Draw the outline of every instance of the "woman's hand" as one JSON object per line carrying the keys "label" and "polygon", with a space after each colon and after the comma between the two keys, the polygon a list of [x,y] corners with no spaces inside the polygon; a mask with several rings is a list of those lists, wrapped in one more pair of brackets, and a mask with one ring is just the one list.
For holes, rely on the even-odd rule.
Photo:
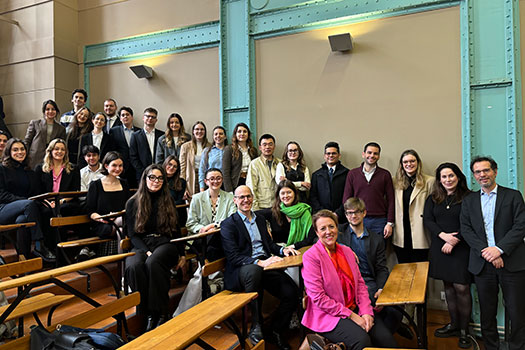
{"label": "woman's hand", "polygon": [[45,201],[44,199],[44,203],[48,204],[46,205],[49,206],[51,208],[55,208],[55,201],[51,201],[46,199]]}
{"label": "woman's hand", "polygon": [[352,312],[350,316],[350,320],[351,320],[354,322],[364,330],[366,331],[366,323],[364,319],[356,313]]}
{"label": "woman's hand", "polygon": [[152,254],[152,252],[151,251],[147,251],[146,254],[149,258]]}
{"label": "woman's hand", "polygon": [[442,246],[441,250],[442,252],[443,253],[448,255],[451,254],[452,250],[453,250],[454,246],[450,245],[452,244],[446,243]]}
{"label": "woman's hand", "polygon": [[457,232],[453,232],[449,233],[441,232],[439,235],[440,238],[447,243],[453,246],[454,246],[460,242],[460,240],[456,237],[455,236],[459,233]]}
{"label": "woman's hand", "polygon": [[98,222],[105,223],[107,224],[109,222],[101,218],[101,217],[98,213],[94,212],[96,213],[92,213],[90,216],[91,219]]}
{"label": "woman's hand", "polygon": [[364,328],[366,332],[369,332],[371,328],[372,328],[374,324],[374,320],[373,316],[366,314],[362,316],[362,320],[363,318],[365,322],[365,328]]}
{"label": "woman's hand", "polygon": [[311,183],[309,182],[301,182],[301,186],[304,188],[309,189],[307,190],[311,189]]}

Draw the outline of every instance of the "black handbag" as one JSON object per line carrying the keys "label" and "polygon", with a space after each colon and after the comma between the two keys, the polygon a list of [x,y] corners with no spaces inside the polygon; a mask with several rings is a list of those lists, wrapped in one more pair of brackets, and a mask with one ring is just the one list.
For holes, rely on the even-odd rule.
{"label": "black handbag", "polygon": [[47,331],[44,327],[36,326],[31,329],[31,350],[113,350],[125,344],[121,337],[115,334],[98,329],[84,329],[65,325],[59,326],[52,332]]}

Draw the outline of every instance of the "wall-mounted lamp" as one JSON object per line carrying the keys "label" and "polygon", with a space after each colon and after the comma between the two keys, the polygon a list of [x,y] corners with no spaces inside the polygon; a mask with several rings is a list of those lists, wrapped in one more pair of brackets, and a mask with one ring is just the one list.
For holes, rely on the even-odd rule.
{"label": "wall-mounted lamp", "polygon": [[143,65],[138,65],[136,66],[131,66],[130,68],[133,72],[138,78],[144,78],[149,79],[153,77],[153,70],[151,67]]}
{"label": "wall-mounted lamp", "polygon": [[328,37],[330,43],[331,49],[334,52],[344,52],[351,51],[353,48],[353,42],[350,33],[342,33],[344,34],[332,35]]}

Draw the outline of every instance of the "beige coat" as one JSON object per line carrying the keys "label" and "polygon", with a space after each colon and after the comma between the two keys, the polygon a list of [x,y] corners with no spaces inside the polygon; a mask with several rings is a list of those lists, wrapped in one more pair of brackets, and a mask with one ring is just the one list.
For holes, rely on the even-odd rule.
{"label": "beige coat", "polygon": [[[31,120],[28,126],[24,141],[29,151],[28,155],[29,157],[29,165],[32,170],[39,164],[42,163],[45,155],[45,151],[47,147],[47,124],[45,118],[35,120]],[[64,127],[55,121],[53,124],[50,141],[56,138],[66,139],[66,132]]]}
{"label": "beige coat", "polygon": [[[427,197],[431,194],[434,181],[433,177],[424,174],[424,186],[414,188],[410,198],[410,205],[409,210],[410,222],[412,233],[413,249],[428,249],[430,245],[430,236],[423,224],[423,215],[424,207]],[[395,228],[393,238],[393,245],[403,248],[404,246],[403,210],[403,189],[395,189]]]}
{"label": "beige coat", "polygon": [[282,161],[274,156],[271,166],[271,172],[262,155],[252,160],[249,166],[247,175],[246,184],[252,191],[254,197],[252,209],[257,210],[272,207],[277,187],[275,180],[276,171],[277,165]]}
{"label": "beige coat", "polygon": [[192,195],[194,194],[195,185],[196,181],[195,170],[195,148],[192,142],[188,141],[181,145],[180,152],[180,162],[181,168],[180,177],[186,180],[186,189],[189,194]]}

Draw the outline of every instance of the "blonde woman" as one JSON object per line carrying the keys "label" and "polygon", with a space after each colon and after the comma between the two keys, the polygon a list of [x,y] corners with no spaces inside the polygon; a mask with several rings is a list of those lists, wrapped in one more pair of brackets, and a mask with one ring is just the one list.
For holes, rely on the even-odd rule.
{"label": "blonde woman", "polygon": [[423,215],[425,203],[428,196],[432,193],[432,189],[434,182],[434,178],[428,175],[422,173],[422,163],[420,158],[415,150],[410,149],[405,151],[401,154],[398,169],[394,178],[395,200],[395,231],[393,239],[394,246],[399,263],[403,263],[423,261],[428,261],[428,255],[430,243],[430,237],[423,224]]}
{"label": "blonde woman", "polygon": [[162,164],[168,156],[172,155],[179,158],[181,145],[190,140],[191,136],[187,133],[185,131],[183,120],[181,116],[177,113],[172,113],[167,120],[167,127],[164,135],[159,138],[156,147],[156,152],[155,163]]}
{"label": "blonde woman", "polygon": [[[44,162],[36,167],[35,171],[39,177],[43,187],[43,192],[55,192],[80,191],[80,173],[78,168],[69,161],[68,151],[66,143],[63,139],[54,139],[48,146],[44,158]],[[78,201],[70,199],[61,199],[61,213],[65,216],[77,214],[80,208]],[[50,202],[50,206],[53,207],[57,204]]]}
{"label": "blonde woman", "polygon": [[189,199],[195,193],[199,193],[200,191],[198,180],[198,170],[203,151],[205,148],[210,146],[206,136],[207,133],[205,124],[201,121],[197,121],[192,128],[192,134],[191,141],[187,142],[182,145],[180,154],[181,172],[181,177],[186,180],[187,186],[186,195]]}

